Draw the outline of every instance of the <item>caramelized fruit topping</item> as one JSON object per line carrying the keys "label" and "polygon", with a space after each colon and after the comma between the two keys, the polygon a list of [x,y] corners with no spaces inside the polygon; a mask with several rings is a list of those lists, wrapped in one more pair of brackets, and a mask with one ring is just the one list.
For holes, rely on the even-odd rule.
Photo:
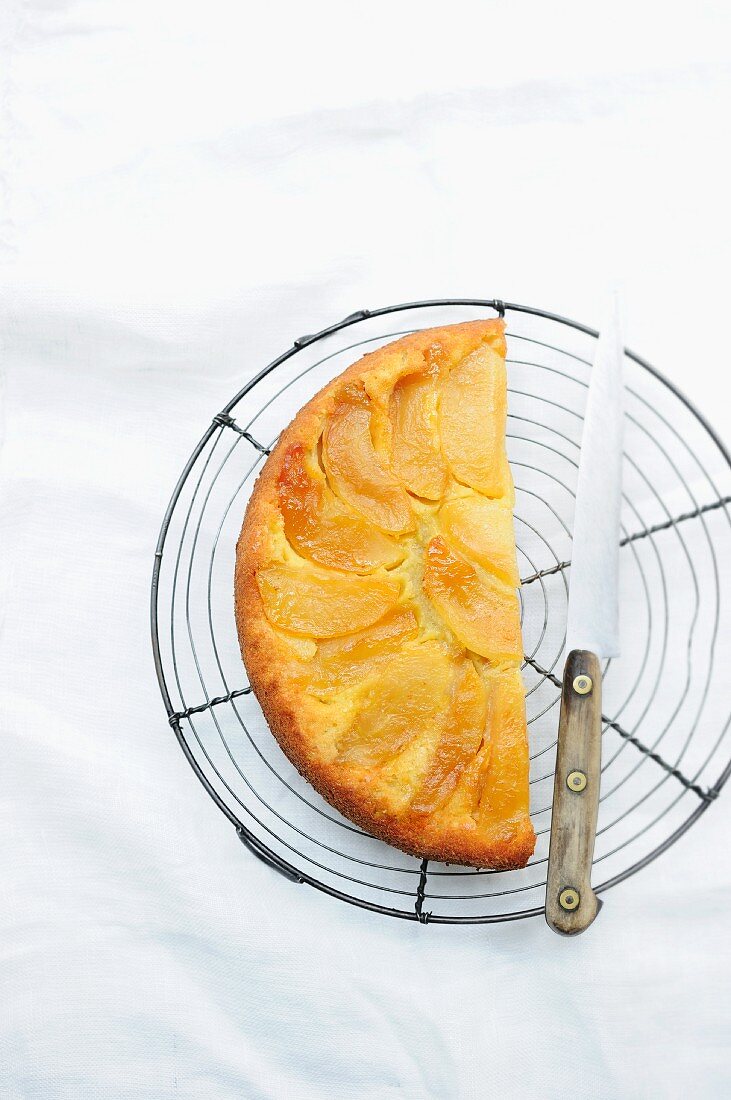
{"label": "caramelized fruit topping", "polygon": [[339,744],[339,759],[344,763],[364,768],[381,767],[391,760],[416,738],[429,735],[433,728],[435,715],[443,712],[448,701],[452,665],[443,650],[424,645],[396,655],[385,665],[381,675],[365,689],[361,704],[353,723]]}
{"label": "caramelized fruit topping", "polygon": [[512,587],[517,587],[520,583],[517,566],[512,511],[503,500],[491,500],[475,493],[468,496],[450,499],[443,504],[439,512],[439,526],[444,536],[460,553],[481,566]]}
{"label": "caramelized fruit topping", "polygon": [[428,771],[411,805],[413,811],[421,813],[431,813],[448,798],[454,789],[464,769],[477,753],[483,740],[486,722],[486,693],[481,679],[470,660],[461,659],[456,666],[451,687],[449,709],[446,715],[442,732]]}
{"label": "caramelized fruit topping", "polygon": [[451,550],[443,538],[437,535],[427,546],[423,585],[426,592],[460,642],[468,649],[488,659],[492,664],[517,663],[522,659],[522,650],[517,596],[510,587],[488,576],[480,576],[468,561]]}
{"label": "caramelized fruit topping", "polygon": [[504,360],[490,347],[482,344],[451,371],[441,390],[439,419],[442,449],[455,479],[490,497],[512,497],[512,483],[504,447],[507,410],[506,370]]}
{"label": "caramelized fruit topping", "polygon": [[308,464],[303,445],[293,444],[285,453],[278,481],[278,496],[286,536],[293,547],[303,556],[322,565],[353,572],[367,573],[381,566],[393,566],[403,559],[404,554],[397,542],[379,530],[337,498],[329,488],[321,471]]}
{"label": "caramelized fruit topping", "polygon": [[351,384],[344,389],[323,433],[322,457],[329,482],[336,494],[383,531],[393,534],[403,534],[413,529],[414,521],[408,494],[384,463],[375,449],[371,434],[371,404],[363,390]]}
{"label": "caramelized fruit topping", "polygon": [[400,589],[398,583],[388,578],[374,576],[360,577],[312,567],[295,567],[283,565],[271,565],[257,572],[257,580],[267,618],[276,626],[286,631],[316,638],[331,638],[369,627],[397,605]]}
{"label": "caramelized fruit topping", "polygon": [[391,465],[395,474],[411,493],[430,500],[438,500],[446,489],[447,469],[438,441],[437,426],[437,378],[434,372],[412,375],[400,380],[395,387],[390,401],[390,415],[392,427],[392,442]]}
{"label": "caramelized fruit topping", "polygon": [[340,689],[354,683],[364,681],[383,661],[402,648],[405,642],[416,637],[418,630],[418,623],[414,613],[409,607],[399,607],[387,613],[374,625],[363,630],[320,642],[313,667],[313,683],[316,688]]}
{"label": "caramelized fruit topping", "polygon": [[528,787],[525,778],[529,768],[528,749],[526,735],[524,691],[519,671],[514,669],[498,673],[490,677],[487,736],[490,741],[490,753],[484,775],[477,814],[484,821],[495,820],[510,821],[528,813],[529,804]]}

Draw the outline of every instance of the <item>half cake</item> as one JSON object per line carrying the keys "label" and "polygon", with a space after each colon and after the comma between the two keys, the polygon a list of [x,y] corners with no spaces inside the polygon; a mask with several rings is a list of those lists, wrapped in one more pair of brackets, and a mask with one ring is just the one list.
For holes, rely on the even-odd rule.
{"label": "half cake", "polygon": [[238,633],[249,680],[275,738],[294,765],[329,802],[366,831],[418,857],[503,869],[524,867],[536,843],[529,815],[529,770],[516,557],[512,515],[514,489],[505,446],[507,403],[504,322],[492,319],[417,332],[366,355],[314,396],[282,434],[263,468],[248,505],[236,552],[235,601]]}

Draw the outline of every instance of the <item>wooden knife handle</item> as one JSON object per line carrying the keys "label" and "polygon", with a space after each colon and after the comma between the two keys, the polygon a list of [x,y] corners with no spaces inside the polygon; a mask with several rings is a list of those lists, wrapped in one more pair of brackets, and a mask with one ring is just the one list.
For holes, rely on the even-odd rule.
{"label": "wooden knife handle", "polygon": [[602,693],[601,666],[596,655],[583,649],[569,652],[564,671],[556,762],[545,912],[547,924],[558,933],[570,936],[584,931],[594,920],[602,904],[591,888],[591,873],[597,821],[601,773]]}

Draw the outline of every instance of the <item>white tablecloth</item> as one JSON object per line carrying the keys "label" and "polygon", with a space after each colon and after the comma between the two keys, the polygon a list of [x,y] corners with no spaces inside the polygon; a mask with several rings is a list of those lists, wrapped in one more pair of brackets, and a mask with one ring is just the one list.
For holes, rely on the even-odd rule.
{"label": "white tablecloth", "polygon": [[0,467],[0,830],[0,1097],[7,1098],[321,1098],[708,1097],[729,1095],[729,798],[721,799],[671,852],[608,895],[598,924],[578,941],[559,940],[540,920],[478,928],[418,927],[362,912],[281,878],[248,854],[197,782],[168,728],[152,665],[148,636],[148,581],[160,518],[181,466],[212,413],[260,366],[298,337],[361,307],[432,296],[477,295],[538,304],[591,322],[599,316],[607,284],[620,282],[627,304],[629,341],[680,385],[730,436],[728,351],[722,333],[728,308],[730,15],[722,4],[518,4],[242,4],[234,0],[6,0],[0,18],[2,114],[0,270],[5,392]]}

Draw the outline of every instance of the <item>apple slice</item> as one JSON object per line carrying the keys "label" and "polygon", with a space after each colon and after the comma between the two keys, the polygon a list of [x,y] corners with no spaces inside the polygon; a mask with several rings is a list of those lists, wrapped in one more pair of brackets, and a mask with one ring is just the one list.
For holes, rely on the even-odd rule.
{"label": "apple slice", "polygon": [[450,499],[440,509],[438,519],[440,529],[449,542],[470,560],[474,561],[512,587],[517,587],[520,583],[517,565],[512,511],[504,501],[488,499],[476,493],[468,496]]}
{"label": "apple slice", "polygon": [[382,766],[390,761],[414,739],[429,736],[434,726],[435,715],[443,713],[448,703],[452,664],[445,652],[439,648],[422,645],[413,650],[394,655],[378,676],[367,684],[356,718],[338,745],[339,760],[344,763],[368,769]]}
{"label": "apple slice", "polygon": [[427,547],[423,586],[425,591],[460,642],[467,648],[484,657],[493,664],[518,663],[522,660],[522,653],[519,606],[516,593],[508,586],[493,578],[480,576],[472,565],[449,548],[442,537],[438,536],[430,541]]}
{"label": "apple slice", "polygon": [[392,534],[402,534],[414,529],[414,519],[407,492],[382,462],[374,447],[371,432],[372,405],[362,389],[350,384],[344,389],[323,433],[322,458],[330,485],[337,495],[382,530]]}
{"label": "apple slice", "polygon": [[505,451],[505,439],[507,408],[507,379],[504,359],[487,345],[482,345],[454,367],[442,385],[439,409],[439,423],[442,449],[450,469],[457,480],[492,498],[505,497],[512,501],[512,481]]}
{"label": "apple slice", "polygon": [[524,691],[519,670],[507,670],[490,676],[488,730],[487,734],[490,742],[490,757],[484,772],[482,788],[479,800],[479,819],[486,822],[491,820],[508,821],[527,815],[529,808],[529,787],[527,781],[529,761]]}
{"label": "apple slice", "polygon": [[303,445],[293,444],[286,450],[277,482],[279,503],[284,522],[285,533],[290,543],[301,555],[322,565],[360,573],[367,573],[381,566],[393,566],[403,560],[403,553],[398,544],[340,501],[329,488],[321,471],[308,462]]}
{"label": "apple slice", "polygon": [[527,778],[529,762],[524,692],[519,670],[492,671],[486,682],[487,716],[483,742],[477,753],[464,768],[448,805],[447,812],[456,816],[470,815],[482,829],[496,822],[507,823],[528,820],[529,798]]}
{"label": "apple slice", "polygon": [[449,708],[443,730],[430,766],[411,804],[412,811],[427,814],[433,812],[452,794],[465,767],[473,760],[481,745],[485,731],[487,711],[485,687],[471,660],[461,659],[456,667],[451,687]]}
{"label": "apple slice", "polygon": [[266,615],[275,626],[290,632],[315,638],[327,638],[345,634],[371,626],[396,605],[400,590],[399,585],[389,578],[373,576],[359,577],[310,566],[297,568],[285,565],[271,565],[258,571],[257,581]]}
{"label": "apple slice", "polygon": [[398,382],[391,396],[389,412],[392,426],[391,466],[395,474],[411,493],[430,500],[440,499],[445,489],[447,477],[446,465],[438,443],[437,424],[437,379],[434,372],[406,376]]}
{"label": "apple slice", "polygon": [[323,641],[319,644],[313,667],[313,685],[320,690],[325,688],[338,690],[366,679],[381,663],[403,647],[405,642],[417,636],[418,623],[414,612],[409,608],[399,606],[385,615],[374,625],[364,630]]}

